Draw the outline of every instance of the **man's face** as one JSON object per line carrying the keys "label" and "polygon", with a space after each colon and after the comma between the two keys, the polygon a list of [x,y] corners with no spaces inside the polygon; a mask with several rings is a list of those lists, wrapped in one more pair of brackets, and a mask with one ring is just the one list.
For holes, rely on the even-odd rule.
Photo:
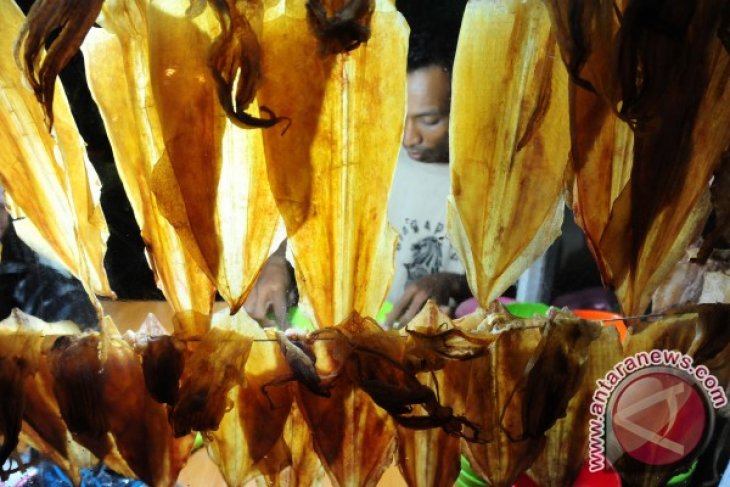
{"label": "man's face", "polygon": [[441,66],[434,65],[412,71],[407,75],[407,114],[403,141],[403,145],[412,159],[423,162],[448,162],[449,158],[448,135],[450,91],[450,80],[448,75]]}

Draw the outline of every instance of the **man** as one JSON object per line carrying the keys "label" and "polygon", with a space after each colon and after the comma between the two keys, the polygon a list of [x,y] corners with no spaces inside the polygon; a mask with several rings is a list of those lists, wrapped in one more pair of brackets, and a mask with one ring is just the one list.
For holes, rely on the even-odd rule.
{"label": "man", "polygon": [[[395,277],[387,299],[395,304],[385,323],[385,327],[404,326],[417,314],[428,299],[434,299],[445,311],[452,312],[455,304],[469,297],[470,293],[462,266],[446,235],[446,198],[450,190],[448,137],[451,73],[458,32],[454,32],[415,32],[411,34],[408,59],[407,94],[407,110],[403,144],[389,201],[388,215],[391,223],[398,231],[400,236],[395,261]],[[272,310],[280,326],[284,324],[287,306],[292,304],[295,282],[291,270],[284,256],[284,243],[262,268],[259,278],[245,304],[247,312],[260,322],[266,322],[268,311]]]}
{"label": "man", "polygon": [[398,163],[390,196],[388,212],[390,222],[399,231],[399,243],[397,247],[395,277],[387,299],[395,304],[385,323],[386,327],[404,326],[417,314],[428,299],[434,299],[447,313],[451,313],[455,304],[469,297],[470,293],[462,265],[446,235],[446,199],[450,190],[449,149],[449,122],[451,79],[457,32],[415,32],[411,35],[408,58],[407,95],[407,109],[402,151]]}

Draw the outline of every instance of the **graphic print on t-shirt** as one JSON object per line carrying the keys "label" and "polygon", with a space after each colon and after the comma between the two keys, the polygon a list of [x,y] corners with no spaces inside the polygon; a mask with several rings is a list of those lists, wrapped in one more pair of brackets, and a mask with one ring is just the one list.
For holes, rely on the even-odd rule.
{"label": "graphic print on t-shirt", "polygon": [[[407,284],[424,276],[440,272],[444,269],[444,259],[459,261],[456,253],[446,237],[444,223],[438,222],[432,229],[431,220],[425,220],[422,225],[415,219],[406,218],[405,223],[401,228],[398,250],[401,251],[401,245],[405,245],[403,264],[407,273]],[[446,246],[448,253],[443,252]]]}

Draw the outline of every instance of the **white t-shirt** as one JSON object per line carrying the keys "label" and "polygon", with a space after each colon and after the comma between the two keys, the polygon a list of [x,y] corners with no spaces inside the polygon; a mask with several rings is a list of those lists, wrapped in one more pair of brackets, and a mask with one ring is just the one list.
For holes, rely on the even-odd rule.
{"label": "white t-shirt", "polygon": [[408,283],[423,276],[439,272],[465,273],[464,268],[447,237],[446,228],[446,202],[450,189],[450,173],[448,163],[426,163],[411,160],[404,149],[400,151],[388,205],[388,213],[389,221],[399,233],[399,241],[396,248],[394,279],[387,298],[392,303],[397,302]]}

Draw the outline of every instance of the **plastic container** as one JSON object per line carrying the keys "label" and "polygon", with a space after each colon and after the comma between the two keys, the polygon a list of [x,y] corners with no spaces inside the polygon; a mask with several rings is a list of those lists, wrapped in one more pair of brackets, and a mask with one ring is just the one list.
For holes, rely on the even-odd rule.
{"label": "plastic container", "polygon": [[535,317],[535,315],[542,317],[546,316],[550,306],[542,303],[515,302],[506,304],[504,305],[510,313],[519,318],[529,319]]}
{"label": "plastic container", "polygon": [[[462,455],[461,458],[461,472],[455,483],[455,487],[489,487],[489,484],[484,480],[475,472],[471,469],[470,464],[466,457]],[[513,487],[540,487],[528,476],[524,474],[517,479]]]}
{"label": "plastic container", "polygon": [[578,309],[576,310],[571,310],[577,317],[588,320],[612,320],[602,322],[604,326],[615,326],[619,334],[622,344],[627,333],[627,328],[625,323],[622,318],[622,316],[612,312],[595,310]]}
{"label": "plastic container", "polygon": [[[316,329],[311,319],[296,306],[289,309],[287,317],[288,321],[293,327],[303,329],[310,331],[314,331]],[[377,315],[376,320],[379,323],[384,323],[387,316],[393,308],[393,304],[386,300],[381,307]]]}

